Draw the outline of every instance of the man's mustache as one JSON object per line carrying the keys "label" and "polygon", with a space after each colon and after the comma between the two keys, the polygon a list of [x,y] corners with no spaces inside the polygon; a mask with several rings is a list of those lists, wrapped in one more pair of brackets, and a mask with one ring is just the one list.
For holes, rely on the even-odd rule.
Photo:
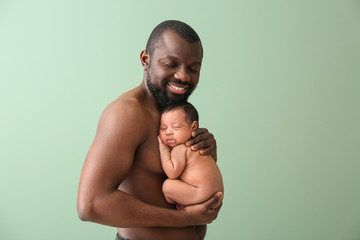
{"label": "man's mustache", "polygon": [[166,79],[164,82],[163,86],[165,87],[167,84],[172,83],[183,85],[189,88],[189,89],[193,89],[193,84],[187,82],[183,82],[177,79]]}

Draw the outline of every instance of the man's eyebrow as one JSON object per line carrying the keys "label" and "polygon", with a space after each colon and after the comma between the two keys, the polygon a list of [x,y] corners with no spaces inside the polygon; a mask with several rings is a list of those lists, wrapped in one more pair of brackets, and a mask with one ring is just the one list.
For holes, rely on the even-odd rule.
{"label": "man's eyebrow", "polygon": [[173,56],[167,55],[167,56],[160,58],[159,61],[163,60],[168,59],[176,61],[180,61],[179,60],[178,58]]}
{"label": "man's eyebrow", "polygon": [[175,60],[180,60],[178,58],[170,55],[168,55],[164,58],[167,58]]}
{"label": "man's eyebrow", "polygon": [[[177,57],[169,55],[168,55],[158,60],[170,59],[175,61],[179,61],[179,59]],[[195,61],[195,62],[190,65],[201,65],[201,61]]]}

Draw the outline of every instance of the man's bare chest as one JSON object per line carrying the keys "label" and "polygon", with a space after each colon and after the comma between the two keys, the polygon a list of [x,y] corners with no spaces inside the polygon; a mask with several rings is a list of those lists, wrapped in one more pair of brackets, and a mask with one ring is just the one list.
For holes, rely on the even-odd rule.
{"label": "man's bare chest", "polygon": [[134,163],[136,165],[144,170],[155,173],[156,174],[164,174],[164,172],[161,166],[161,162],[160,158],[159,147],[157,137],[157,131],[154,131],[146,140],[137,150],[135,154]]}

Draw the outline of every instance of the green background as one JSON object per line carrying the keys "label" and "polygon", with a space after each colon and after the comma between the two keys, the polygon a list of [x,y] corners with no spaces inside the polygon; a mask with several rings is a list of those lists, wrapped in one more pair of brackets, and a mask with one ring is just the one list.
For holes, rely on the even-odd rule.
{"label": "green background", "polygon": [[143,79],[139,56],[152,29],[163,20],[178,19],[189,23],[200,35],[205,50],[200,82],[190,101],[199,109],[202,127],[207,127],[217,137],[219,164],[223,174],[225,186],[224,204],[217,220],[209,226],[207,239],[282,240],[360,240],[360,96],[360,2],[345,0],[315,1],[126,1],[117,0],[103,1],[67,0],[59,1],[37,0],[30,1],[0,0],[0,105],[1,113],[0,136],[0,240],[44,239],[114,239],[115,228],[81,221],[77,218],[76,207],[77,186],[83,161],[95,134],[98,119],[103,109],[120,94],[138,85]]}

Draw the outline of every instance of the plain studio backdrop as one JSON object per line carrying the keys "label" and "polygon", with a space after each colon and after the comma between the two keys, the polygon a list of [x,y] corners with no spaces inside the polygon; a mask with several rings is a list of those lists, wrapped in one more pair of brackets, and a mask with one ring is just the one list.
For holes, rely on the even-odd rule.
{"label": "plain studio backdrop", "polygon": [[199,109],[201,126],[207,128],[215,135],[218,145],[218,162],[224,178],[225,190],[224,204],[217,220],[209,225],[207,239],[282,240],[360,240],[360,62],[360,2],[355,0],[255,1],[139,1],[113,0],[105,1],[65,0],[59,1],[37,0],[32,1],[0,0],[0,194],[0,240],[114,239],[115,228],[78,220],[76,209],[77,186],[84,159],[94,137],[99,117],[103,109],[122,93],[140,84],[143,74],[139,56],[152,29],[163,20],[176,19],[186,22],[198,32],[204,46],[204,57],[199,85],[189,100]]}

